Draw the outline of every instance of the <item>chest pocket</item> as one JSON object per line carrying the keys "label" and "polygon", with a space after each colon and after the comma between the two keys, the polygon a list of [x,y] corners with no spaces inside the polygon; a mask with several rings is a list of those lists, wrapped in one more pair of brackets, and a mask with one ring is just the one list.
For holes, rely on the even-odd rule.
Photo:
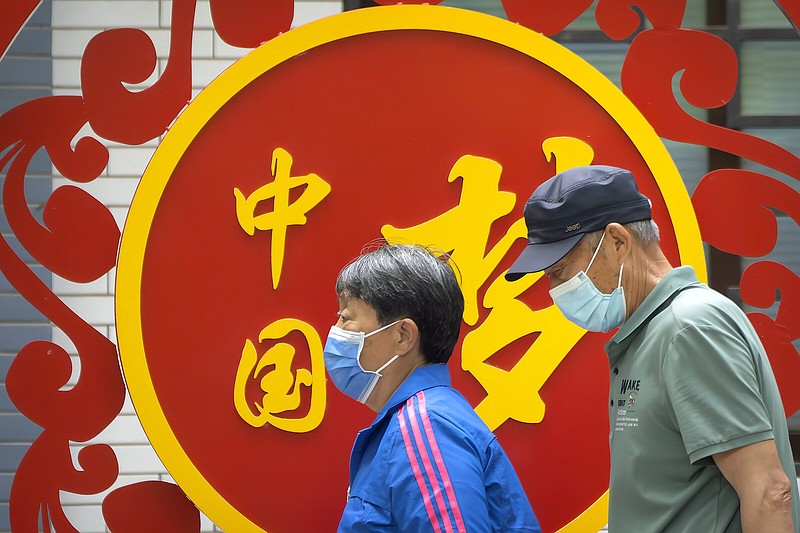
{"label": "chest pocket", "polygon": [[397,528],[392,522],[390,514],[386,508],[378,506],[351,493],[343,514],[339,529],[341,531],[379,531],[383,532],[393,530]]}
{"label": "chest pocket", "polygon": [[383,424],[368,434],[359,435],[359,439],[364,442],[357,442],[356,447],[363,446],[357,465],[350,465],[356,469],[356,473],[349,488],[348,501],[356,498],[378,508],[385,509],[389,507],[388,493],[391,480],[388,479],[388,462],[390,458],[386,448],[391,446],[390,438],[384,438],[387,425]]}
{"label": "chest pocket", "polygon": [[355,499],[360,500],[378,508],[388,508],[389,504],[386,493],[386,486],[384,483],[382,488],[375,478],[364,480],[367,482],[359,484],[357,479],[354,483],[354,486],[349,489],[348,497],[348,501]]}

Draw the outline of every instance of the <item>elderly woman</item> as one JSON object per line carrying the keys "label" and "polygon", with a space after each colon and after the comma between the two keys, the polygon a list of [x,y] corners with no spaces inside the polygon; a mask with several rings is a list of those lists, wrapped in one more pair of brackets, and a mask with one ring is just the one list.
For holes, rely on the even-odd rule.
{"label": "elderly woman", "polygon": [[351,455],[349,496],[338,531],[434,531],[438,532],[541,531],[512,465],[496,439],[463,396],[450,386],[448,362],[459,335],[464,303],[454,272],[446,260],[418,246],[388,245],[357,258],[342,270],[335,285],[340,307],[337,324],[332,327],[324,350],[326,369],[339,390],[378,413],[372,425],[358,433]]}

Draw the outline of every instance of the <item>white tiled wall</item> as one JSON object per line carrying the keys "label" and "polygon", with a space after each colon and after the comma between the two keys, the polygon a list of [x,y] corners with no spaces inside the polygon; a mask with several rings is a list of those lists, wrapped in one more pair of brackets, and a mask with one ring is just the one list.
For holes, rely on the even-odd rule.
{"label": "white tiled wall", "polygon": [[[121,27],[132,27],[144,30],[153,42],[159,60],[155,71],[147,81],[134,87],[145,87],[155,82],[165,67],[169,51],[171,0],[53,0],[52,19],[53,92],[57,95],[81,95],[80,76],[80,61],[87,44],[96,34],[106,29]],[[120,464],[120,476],[113,488],[145,480],[172,480],[149,444],[128,396],[121,413],[100,435],[91,441],[110,444],[114,449]],[[109,161],[105,174],[90,184],[69,184],[81,187],[108,206],[121,228],[140,177],[158,145],[156,139],[137,147],[102,141],[109,149]],[[194,96],[223,70],[250,50],[230,46],[223,42],[214,31],[208,1],[197,1],[193,41],[192,84]],[[76,284],[57,277],[53,281],[54,289],[67,305],[103,334],[114,340],[116,334],[113,308],[115,274],[113,270],[96,281],[85,284]],[[85,496],[61,492],[61,500],[70,521],[82,533],[106,532],[100,506],[104,494]],[[341,12],[343,3],[339,0],[295,0],[294,26]],[[53,340],[73,355],[74,368],[71,383],[77,382],[80,370],[75,348],[61,330],[53,329]],[[202,517],[202,532],[217,530],[206,517]],[[55,178],[54,188],[69,183],[65,178]],[[84,444],[75,443],[72,449],[74,458]],[[80,135],[94,135],[86,127]]]}

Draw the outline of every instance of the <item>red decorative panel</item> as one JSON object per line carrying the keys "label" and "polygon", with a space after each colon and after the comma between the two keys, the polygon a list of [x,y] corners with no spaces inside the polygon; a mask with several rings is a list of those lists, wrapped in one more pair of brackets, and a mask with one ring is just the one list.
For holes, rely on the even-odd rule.
{"label": "red decorative panel", "polygon": [[[693,264],[704,275],[703,242],[734,255],[763,259],[777,246],[777,210],[800,224],[800,158],[765,139],[707,123],[684,111],[672,89],[679,73],[681,97],[698,109],[716,109],[732,101],[738,82],[738,59],[729,45],[713,34],[681,27],[686,2],[599,0],[595,13],[598,26],[612,40],[633,38],[622,69],[622,91],[544,35],[556,35],[592,6],[589,0],[551,1],[501,0],[510,21],[429,5],[371,7],[292,29],[294,1],[211,0],[214,29],[228,45],[255,49],[190,102],[195,0],[173,1],[169,56],[159,80],[145,90],[127,88],[149,78],[158,64],[153,43],[141,28],[103,30],[88,43],[81,64],[82,94],[30,100],[0,116],[0,157],[5,215],[16,239],[46,269],[74,283],[89,283],[119,267],[117,313],[123,364],[131,396],[154,447],[180,486],[157,482],[132,484],[109,492],[102,513],[110,531],[199,531],[197,505],[226,530],[325,531],[334,529],[344,503],[350,444],[372,415],[328,387],[319,364],[320,343],[337,310],[332,284],[339,269],[373,238],[420,241],[453,251],[467,302],[460,347],[451,364],[454,381],[497,434],[513,461],[546,531],[586,531],[603,525],[608,456],[604,336],[571,329],[554,309],[542,282],[508,284],[501,277],[525,241],[520,211],[532,188],[562,166],[593,162],[629,166],[650,198],[672,263]],[[12,486],[10,512],[13,531],[76,531],[64,513],[58,493],[100,494],[118,480],[118,458],[106,443],[84,446],[74,466],[68,445],[94,439],[120,413],[125,393],[116,347],[59,299],[0,236],[0,270],[18,292],[74,342],[82,368],[76,386],[66,387],[73,366],[64,348],[48,340],[33,341],[18,352],[5,383],[15,407],[44,430],[22,460]],[[740,277],[743,302],[763,310],[779,301],[777,315],[749,314],[768,351],[789,415],[800,409],[800,359],[792,343],[800,339],[800,279],[784,265],[764,260],[753,263]],[[123,238],[108,208],[72,184],[55,189],[45,205],[42,224],[32,215],[23,190],[33,155],[43,149],[61,175],[78,184],[100,179],[109,160],[105,141],[138,146],[168,132],[140,184]],[[690,199],[659,137],[723,151],[785,175],[790,185],[759,172],[725,168],[706,174]],[[4,51],[37,4],[28,1],[0,7],[0,50]],[[778,2],[796,28],[800,13],[793,2]],[[88,125],[100,139],[75,136]],[[568,496],[552,487],[571,486]]]}

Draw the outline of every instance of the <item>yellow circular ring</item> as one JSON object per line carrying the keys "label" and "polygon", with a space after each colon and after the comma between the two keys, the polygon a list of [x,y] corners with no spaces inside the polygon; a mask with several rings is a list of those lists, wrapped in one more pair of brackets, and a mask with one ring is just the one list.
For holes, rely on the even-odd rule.
{"label": "yellow circular ring", "polygon": [[[124,372],[134,406],[151,443],[175,480],[199,508],[222,529],[232,531],[264,531],[235,508],[216,491],[191,462],[166,420],[150,377],[142,338],[140,310],[141,276],[148,235],[162,194],[182,155],[207,122],[236,94],[259,76],[285,61],[319,46],[350,37],[391,30],[431,30],[476,37],[513,49],[549,66],[579,87],[607,111],[633,142],[653,174],[664,197],[678,241],[681,263],[693,265],[700,279],[705,280],[707,275],[699,228],[688,194],[670,156],[653,129],[631,102],[604,76],[581,58],[559,44],[529,29],[502,19],[471,11],[428,5],[397,5],[359,9],[325,18],[294,29],[271,40],[233,64],[202,91],[180,116],[156,151],[143,176],[128,215],[119,253],[116,294],[117,336]],[[607,509],[607,493],[563,529],[562,533],[599,528],[605,524]]]}

